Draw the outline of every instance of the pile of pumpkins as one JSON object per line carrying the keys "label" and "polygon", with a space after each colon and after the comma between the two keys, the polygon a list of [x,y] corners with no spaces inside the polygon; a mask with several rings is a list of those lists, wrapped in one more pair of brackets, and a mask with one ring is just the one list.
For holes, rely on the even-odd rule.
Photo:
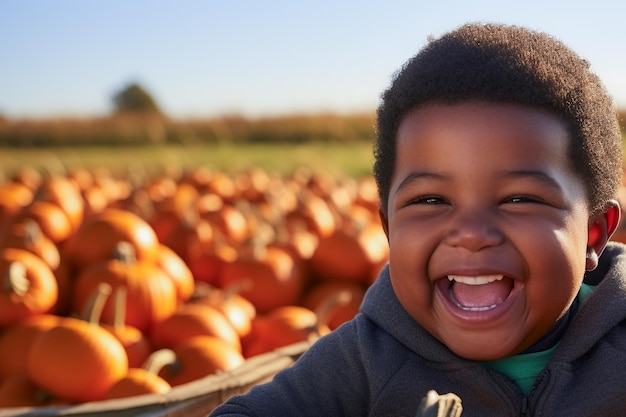
{"label": "pile of pumpkins", "polygon": [[377,188],[371,178],[332,177],[303,167],[286,176],[255,168],[227,173],[203,166],[149,175],[117,175],[106,169],[73,168],[62,174],[46,174],[27,166],[0,183],[0,407],[65,405],[163,392],[211,374],[236,368],[249,358],[287,345],[320,337],[355,316],[364,293],[388,258],[388,245],[379,221]]}

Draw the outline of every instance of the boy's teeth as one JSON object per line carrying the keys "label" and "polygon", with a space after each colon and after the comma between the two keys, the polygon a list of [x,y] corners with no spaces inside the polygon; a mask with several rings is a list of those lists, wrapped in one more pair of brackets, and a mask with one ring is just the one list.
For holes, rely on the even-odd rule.
{"label": "boy's teeth", "polygon": [[494,275],[472,276],[448,275],[448,279],[451,281],[454,281],[470,285],[480,285],[487,284],[494,281],[503,279],[503,275]]}

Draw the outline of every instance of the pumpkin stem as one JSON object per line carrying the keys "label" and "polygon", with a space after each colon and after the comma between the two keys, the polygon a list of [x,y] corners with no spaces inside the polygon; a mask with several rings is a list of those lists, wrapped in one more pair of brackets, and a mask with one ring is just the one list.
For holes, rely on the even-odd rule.
{"label": "pumpkin stem", "polygon": [[136,262],[136,252],[134,246],[130,242],[124,241],[119,241],[115,246],[113,258],[119,261],[123,262],[127,264],[131,264]]}
{"label": "pumpkin stem", "polygon": [[208,295],[216,289],[216,287],[206,282],[202,281],[195,282],[193,293],[189,301],[192,302],[206,298]]}
{"label": "pumpkin stem", "polygon": [[81,316],[82,319],[92,324],[98,325],[106,302],[112,291],[112,285],[101,281],[93,292],[86,305]]}
{"label": "pumpkin stem", "polygon": [[120,286],[116,288],[114,299],[114,308],[113,323],[113,327],[117,329],[122,329],[125,325],[126,312],[127,290],[126,286]]}
{"label": "pumpkin stem", "polygon": [[164,367],[168,366],[173,373],[176,373],[180,371],[180,364],[175,352],[171,349],[166,348],[162,348],[151,353],[142,366],[147,372],[157,375]]}
{"label": "pumpkin stem", "polygon": [[25,235],[26,242],[31,245],[33,245],[37,242],[43,238],[43,234],[39,225],[35,220],[31,219],[25,219],[23,224]]}
{"label": "pumpkin stem", "polygon": [[240,294],[243,291],[252,289],[254,285],[252,280],[248,278],[245,278],[238,280],[227,286],[223,290],[223,298],[226,302],[231,299],[236,295]]}
{"label": "pumpkin stem", "polygon": [[249,243],[251,244],[252,258],[259,261],[265,259],[267,256],[267,245],[265,241],[260,238],[256,237]]}
{"label": "pumpkin stem", "polygon": [[4,278],[3,283],[4,290],[11,292],[22,298],[28,291],[30,287],[30,281],[27,277],[27,267],[22,262],[14,261],[9,264],[8,269]]}
{"label": "pumpkin stem", "polygon": [[331,294],[322,301],[315,310],[317,320],[314,333],[314,337],[319,337],[321,328],[327,325],[334,310],[338,307],[346,304],[351,301],[352,295],[349,291],[341,291]]}

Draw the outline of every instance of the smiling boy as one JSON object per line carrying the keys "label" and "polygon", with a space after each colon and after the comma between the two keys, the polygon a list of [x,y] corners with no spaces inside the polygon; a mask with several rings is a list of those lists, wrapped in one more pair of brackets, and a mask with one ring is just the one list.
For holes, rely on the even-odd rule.
{"label": "smiling boy", "polygon": [[463,400],[463,416],[619,416],[626,410],[626,389],[623,372],[626,367],[626,254],[623,244],[607,243],[618,224],[620,210],[615,198],[621,178],[621,138],[612,102],[598,78],[589,71],[589,64],[559,41],[547,35],[518,27],[487,24],[468,24],[431,42],[401,69],[384,95],[379,109],[374,171],[380,194],[382,222],[390,245],[390,261],[368,293],[357,317],[314,344],[293,366],[277,375],[273,382],[253,388],[247,395],[232,398],[211,416],[413,416],[428,390],[454,393]]}
{"label": "smiling boy", "polygon": [[[550,113],[518,105],[466,102],[452,105],[430,105],[408,112],[398,128],[396,168],[391,185],[385,222],[391,250],[390,267],[391,282],[402,305],[423,327],[461,357],[478,360],[492,360],[521,353],[546,335],[566,313],[581,285],[586,265],[586,257],[589,210],[583,184],[573,170],[567,155],[568,135],[563,123]],[[605,242],[599,238],[588,250],[601,253]],[[590,222],[606,223],[603,214]],[[607,224],[598,224],[599,228],[607,229]]]}

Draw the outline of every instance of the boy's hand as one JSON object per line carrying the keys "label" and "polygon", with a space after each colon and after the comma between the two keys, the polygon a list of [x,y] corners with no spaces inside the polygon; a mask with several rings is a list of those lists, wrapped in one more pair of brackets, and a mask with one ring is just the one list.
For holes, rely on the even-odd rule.
{"label": "boy's hand", "polygon": [[457,395],[450,393],[440,395],[434,390],[430,390],[421,402],[417,412],[416,417],[461,417],[462,409],[461,399]]}

